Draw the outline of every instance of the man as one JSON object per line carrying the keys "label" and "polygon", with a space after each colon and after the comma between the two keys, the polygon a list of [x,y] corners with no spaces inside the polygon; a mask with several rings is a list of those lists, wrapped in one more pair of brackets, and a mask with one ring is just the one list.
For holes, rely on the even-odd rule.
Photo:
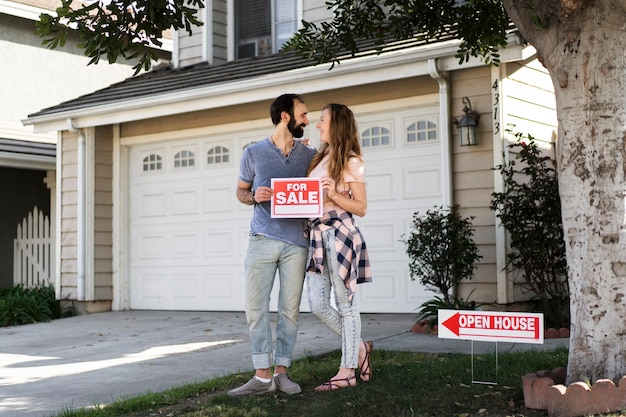
{"label": "man", "polygon": [[[314,148],[305,145],[294,139],[303,137],[305,127],[309,124],[306,106],[302,97],[296,94],[284,94],[275,99],[270,106],[270,115],[275,128],[271,136],[248,146],[243,152],[237,189],[237,197],[242,204],[254,205],[247,255],[245,261],[246,301],[245,307],[255,376],[242,386],[227,392],[231,396],[258,395],[278,389],[288,394],[300,393],[302,388],[288,377],[286,369],[290,366],[298,329],[298,318],[304,279],[305,266],[308,250],[308,242],[303,233],[303,219],[271,218],[271,200],[273,191],[270,187],[272,178],[305,177],[309,163],[316,152]],[[278,319],[276,330],[276,345],[274,349],[269,311],[270,297],[277,269],[279,274]]]}

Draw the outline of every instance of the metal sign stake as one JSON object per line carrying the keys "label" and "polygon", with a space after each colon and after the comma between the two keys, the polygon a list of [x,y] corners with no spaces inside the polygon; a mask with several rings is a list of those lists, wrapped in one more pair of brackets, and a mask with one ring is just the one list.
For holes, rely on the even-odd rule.
{"label": "metal sign stake", "polygon": [[483,381],[479,381],[475,380],[474,375],[474,340],[471,340],[471,364],[472,384],[494,385],[498,385],[497,381],[498,379],[498,342],[495,342],[495,366],[496,382]]}

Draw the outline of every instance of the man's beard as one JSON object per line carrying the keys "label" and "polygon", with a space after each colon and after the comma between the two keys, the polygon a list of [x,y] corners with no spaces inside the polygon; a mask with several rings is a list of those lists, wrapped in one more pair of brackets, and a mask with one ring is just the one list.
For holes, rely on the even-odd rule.
{"label": "man's beard", "polygon": [[302,138],[304,135],[304,128],[307,126],[302,124],[298,125],[297,126],[294,119],[290,119],[290,120],[287,126],[289,131],[293,136],[295,138]]}

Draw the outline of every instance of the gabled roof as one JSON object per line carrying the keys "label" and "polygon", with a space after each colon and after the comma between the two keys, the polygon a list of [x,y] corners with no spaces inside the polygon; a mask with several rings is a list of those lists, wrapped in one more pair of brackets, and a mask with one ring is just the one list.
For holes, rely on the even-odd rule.
{"label": "gabled roof", "polygon": [[[206,62],[179,68],[165,67],[127,79],[103,89],[37,112],[29,115],[28,118],[43,116],[128,100],[160,95],[172,92],[177,92],[215,85],[233,83],[246,79],[259,78],[271,74],[313,66],[315,65],[298,56],[293,52],[280,52],[266,57],[258,57],[232,61],[218,65],[210,65]],[[430,39],[413,39],[386,44],[383,54],[404,49],[411,48],[453,40],[454,36],[434,40]],[[371,42],[367,45],[363,45],[358,56],[377,55],[378,51],[376,46]],[[341,62],[349,60],[351,56],[346,56]]]}

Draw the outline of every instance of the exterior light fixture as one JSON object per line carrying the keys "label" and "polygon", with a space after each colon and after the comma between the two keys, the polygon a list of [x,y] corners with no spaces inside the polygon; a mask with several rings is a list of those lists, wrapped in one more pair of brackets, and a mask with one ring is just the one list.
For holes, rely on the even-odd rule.
{"label": "exterior light fixture", "polygon": [[465,114],[460,121],[453,119],[454,124],[457,125],[458,131],[460,138],[460,146],[477,145],[477,134],[476,130],[480,115],[472,109],[470,100],[466,97],[463,97],[462,101],[464,105],[463,111]]}

